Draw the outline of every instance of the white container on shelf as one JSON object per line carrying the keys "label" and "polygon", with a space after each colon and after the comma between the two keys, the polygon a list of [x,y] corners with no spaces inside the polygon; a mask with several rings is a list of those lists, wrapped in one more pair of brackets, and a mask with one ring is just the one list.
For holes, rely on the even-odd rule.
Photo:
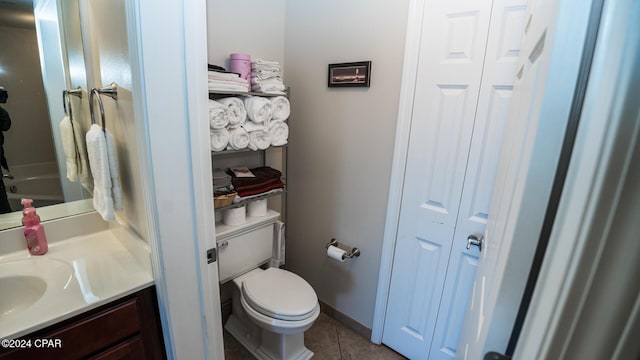
{"label": "white container on shelf", "polygon": [[227,209],[223,211],[223,224],[230,226],[235,226],[243,224],[246,222],[246,209],[244,205],[236,208]]}
{"label": "white container on shelf", "polygon": [[261,217],[266,215],[267,213],[267,199],[263,199],[261,200],[257,200],[252,202],[248,204],[247,209],[247,215],[250,217]]}

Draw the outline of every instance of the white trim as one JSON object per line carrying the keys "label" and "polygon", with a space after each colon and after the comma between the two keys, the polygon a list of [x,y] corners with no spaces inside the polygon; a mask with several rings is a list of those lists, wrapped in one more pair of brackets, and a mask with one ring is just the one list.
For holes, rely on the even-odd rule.
{"label": "white trim", "polygon": [[[153,195],[155,191],[151,161],[149,139],[149,130],[147,118],[147,105],[145,96],[140,96],[139,101],[133,101],[134,117],[137,121],[135,125],[138,148],[141,181],[148,185],[142,187],[147,227],[148,239],[151,251],[150,257],[154,279],[165,346],[168,355],[172,353],[172,334],[170,326],[171,321],[168,312],[164,311],[168,298],[166,285],[161,267],[161,251],[157,231],[157,214]],[[125,4],[127,17],[126,21],[129,31],[127,32],[132,76],[132,93],[137,94],[145,94],[144,74],[143,70],[142,49],[140,42],[140,16],[137,2],[127,0]],[[83,15],[88,17],[87,3],[82,1],[84,11]]]}
{"label": "white trim", "polygon": [[371,339],[373,343],[380,344],[382,339],[394,255],[402,197],[406,163],[410,133],[413,105],[418,67],[425,0],[410,0],[409,5],[402,80],[399,101],[398,116],[388,200],[378,282]]}
{"label": "white trim", "polygon": [[185,56],[187,84],[187,100],[188,104],[193,182],[194,188],[192,193],[196,195],[193,200],[196,208],[194,223],[199,241],[199,249],[196,256],[200,258],[200,288],[202,299],[202,325],[207,339],[205,343],[208,359],[224,359],[224,352],[218,270],[217,263],[207,264],[207,249],[216,248],[214,217],[211,155],[211,150],[208,117],[207,50],[207,16],[206,2],[199,0],[184,0],[185,4],[184,8]]}
{"label": "white trim", "polygon": [[132,61],[132,71],[137,81],[135,95],[141,97],[134,102],[137,119],[144,122],[142,142],[148,150],[143,159],[150,167],[143,180],[150,199],[146,205],[150,231],[154,277],[158,291],[158,299],[168,359],[188,358],[201,359],[223,357],[222,335],[219,302],[213,301],[217,295],[217,272],[205,271],[215,268],[215,264],[206,267],[206,245],[214,243],[212,204],[206,206],[206,199],[211,199],[210,175],[204,176],[210,168],[205,161],[209,152],[207,140],[197,130],[202,119],[206,119],[206,88],[203,84],[206,61],[206,4],[199,0],[184,0],[167,3],[160,7],[153,1],[128,1],[131,51],[137,55]]}
{"label": "white trim", "polygon": [[[595,358],[626,354],[636,349],[640,328],[632,323],[637,317],[638,303],[629,305],[628,300],[637,297],[637,272],[640,256],[637,234],[640,230],[637,219],[628,215],[636,213],[640,202],[640,184],[637,180],[640,166],[637,152],[640,135],[640,120],[636,94],[640,91],[639,75],[640,52],[638,47],[640,28],[634,17],[640,9],[640,5],[633,0],[614,2],[606,1],[580,125],[568,175],[544,262],[514,358],[523,359],[585,357]],[[631,173],[635,178],[627,178]]]}

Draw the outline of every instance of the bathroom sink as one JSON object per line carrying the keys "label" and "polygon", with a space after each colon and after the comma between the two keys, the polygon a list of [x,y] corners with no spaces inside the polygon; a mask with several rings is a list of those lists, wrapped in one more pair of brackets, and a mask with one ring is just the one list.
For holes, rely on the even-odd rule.
{"label": "bathroom sink", "polygon": [[0,277],[0,288],[4,289],[0,296],[0,318],[24,310],[32,305],[43,296],[47,287],[46,282],[40,278],[32,276],[19,276]]}
{"label": "bathroom sink", "polygon": [[68,285],[72,276],[72,267],[65,262],[56,259],[40,258],[28,258],[28,259],[9,261],[0,263],[0,297],[0,318],[13,315],[21,312],[27,310],[45,296],[49,291],[56,290],[64,290]]}

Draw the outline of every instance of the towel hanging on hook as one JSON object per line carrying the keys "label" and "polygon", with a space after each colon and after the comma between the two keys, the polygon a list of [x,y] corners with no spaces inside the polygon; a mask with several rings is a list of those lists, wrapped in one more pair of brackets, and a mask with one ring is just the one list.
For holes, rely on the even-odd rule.
{"label": "towel hanging on hook", "polygon": [[[86,135],[86,140],[90,166],[94,181],[93,198],[93,204],[95,208],[105,221],[111,221],[115,220],[115,211],[119,211],[123,210],[123,201],[121,187],[119,177],[119,167],[115,141],[110,131],[106,129],[104,108],[101,97],[102,94],[106,95],[117,101],[117,85],[113,82],[110,86],[99,89],[93,88],[90,93],[90,99],[91,127]],[[102,125],[101,127],[96,121],[93,108],[94,102],[94,96],[96,96],[100,110]]]}

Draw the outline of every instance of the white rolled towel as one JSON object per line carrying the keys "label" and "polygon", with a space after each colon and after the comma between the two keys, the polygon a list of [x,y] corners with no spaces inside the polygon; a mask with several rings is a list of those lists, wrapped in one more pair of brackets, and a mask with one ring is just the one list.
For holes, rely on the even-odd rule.
{"label": "white rolled towel", "polygon": [[256,123],[268,123],[272,116],[272,106],[270,100],[262,97],[252,96],[244,98],[244,103],[249,119]]}
{"label": "white rolled towel", "polygon": [[282,96],[278,96],[271,98],[272,110],[273,115],[272,116],[272,121],[285,121],[289,118],[290,114],[290,102],[286,97]]}
{"label": "white rolled towel", "polygon": [[243,125],[247,119],[247,113],[246,109],[242,100],[236,97],[230,97],[217,100],[220,103],[228,107],[228,120],[229,118],[228,128],[235,128]]}
{"label": "white rolled towel", "polygon": [[269,129],[269,135],[271,139],[271,146],[282,146],[287,144],[288,137],[289,133],[289,129],[287,124],[281,121],[272,122]]}
{"label": "white rolled towel", "polygon": [[213,151],[221,151],[225,149],[228,145],[230,136],[228,130],[224,128],[220,129],[210,129],[211,149]]}
{"label": "white rolled towel", "polygon": [[208,99],[209,119],[210,129],[222,129],[226,127],[229,123],[228,110],[227,106],[218,102],[214,100]]}
{"label": "white rolled towel", "polygon": [[250,137],[247,131],[241,127],[236,128],[229,130],[229,135],[228,148],[235,150],[240,150],[244,149],[248,147],[250,141]]}
{"label": "white rolled towel", "polygon": [[268,148],[271,144],[271,139],[268,131],[260,130],[249,132],[250,141],[248,147],[253,150],[264,150]]}

